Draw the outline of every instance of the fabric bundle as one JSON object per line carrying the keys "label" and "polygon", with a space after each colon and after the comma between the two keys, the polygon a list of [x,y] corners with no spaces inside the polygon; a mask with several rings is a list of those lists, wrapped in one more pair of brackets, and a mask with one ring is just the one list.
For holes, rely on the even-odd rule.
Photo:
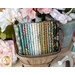
{"label": "fabric bundle", "polygon": [[58,34],[59,30],[57,24],[57,22],[56,21],[52,21],[48,22],[44,21],[43,22],[35,23],[28,23],[22,24],[14,25],[15,34],[16,40],[17,45],[18,53],[25,55],[36,55],[47,54],[53,52],[55,52],[59,50],[59,40],[58,42],[59,38],[59,35]]}

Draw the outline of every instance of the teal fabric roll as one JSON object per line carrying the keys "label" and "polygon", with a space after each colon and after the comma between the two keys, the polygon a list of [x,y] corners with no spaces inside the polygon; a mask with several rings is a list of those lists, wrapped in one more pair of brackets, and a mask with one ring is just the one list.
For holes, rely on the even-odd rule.
{"label": "teal fabric roll", "polygon": [[19,26],[20,35],[22,47],[23,53],[25,56],[25,48],[24,43],[23,34],[22,25],[21,24],[17,25]]}
{"label": "teal fabric roll", "polygon": [[19,31],[18,25],[14,25],[15,34],[16,40],[18,51],[21,55],[22,53],[22,47],[20,42],[21,42]]}
{"label": "teal fabric roll", "polygon": [[27,25],[29,24],[25,24],[25,28],[26,36],[27,44],[28,54],[30,55],[29,49],[30,51],[29,46],[29,42],[28,38],[29,40],[28,33],[28,26]]}
{"label": "teal fabric roll", "polygon": [[[35,23],[29,23],[21,24],[14,26],[16,36],[16,40],[19,53],[23,54],[24,55],[36,55],[47,54],[53,52],[55,52],[59,50],[59,44],[58,46],[59,37],[58,39],[56,38],[60,35],[57,36],[58,33],[57,28],[58,30],[57,26],[57,22],[53,21],[48,21],[50,22],[44,21],[43,22]],[[21,47],[20,49],[18,48]]]}
{"label": "teal fabric roll", "polygon": [[23,38],[25,50],[24,53],[26,55],[27,44],[26,43],[26,34],[25,29],[25,25],[23,23],[22,27],[23,31]]}

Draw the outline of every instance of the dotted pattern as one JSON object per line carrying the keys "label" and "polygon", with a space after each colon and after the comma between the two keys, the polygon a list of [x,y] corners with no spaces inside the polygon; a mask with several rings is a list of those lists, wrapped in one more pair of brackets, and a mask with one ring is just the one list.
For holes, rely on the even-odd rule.
{"label": "dotted pattern", "polygon": [[22,47],[20,42],[21,42],[20,36],[19,33],[18,25],[14,25],[15,34],[16,38],[16,41],[19,53],[22,54]]}

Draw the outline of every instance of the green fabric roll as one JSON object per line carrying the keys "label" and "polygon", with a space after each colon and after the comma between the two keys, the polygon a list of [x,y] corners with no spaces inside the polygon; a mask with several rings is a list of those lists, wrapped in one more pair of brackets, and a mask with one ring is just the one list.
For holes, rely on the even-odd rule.
{"label": "green fabric roll", "polygon": [[21,55],[22,54],[22,50],[21,41],[19,33],[19,30],[18,25],[14,25],[15,34],[17,46],[18,47],[18,51]]}

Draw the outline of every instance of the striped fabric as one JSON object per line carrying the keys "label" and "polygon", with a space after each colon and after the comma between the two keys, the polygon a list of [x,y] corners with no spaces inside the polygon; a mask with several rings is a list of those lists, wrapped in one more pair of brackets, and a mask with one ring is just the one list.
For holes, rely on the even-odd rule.
{"label": "striped fabric", "polygon": [[55,52],[59,50],[59,32],[57,24],[57,22],[52,21],[48,22],[46,21],[42,21],[44,22],[34,23],[28,23],[16,25],[14,25],[14,28],[16,37],[16,41],[18,49],[18,51],[20,54],[29,55],[36,55],[47,54],[53,52]]}

